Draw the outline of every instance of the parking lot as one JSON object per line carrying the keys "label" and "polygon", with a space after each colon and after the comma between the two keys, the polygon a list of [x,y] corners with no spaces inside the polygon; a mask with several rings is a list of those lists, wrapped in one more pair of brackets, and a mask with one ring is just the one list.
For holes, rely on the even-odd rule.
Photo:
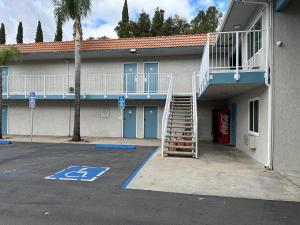
{"label": "parking lot", "polygon": [[[80,225],[84,224],[95,225],[109,224],[113,225],[168,224],[172,225],[195,224],[211,225],[226,224],[234,225],[253,224],[259,220],[262,225],[275,224],[282,224],[295,225],[299,223],[300,207],[299,203],[289,202],[269,201],[181,194],[149,191],[141,191],[124,189],[137,170],[154,151],[156,147],[139,147],[133,150],[111,149],[96,149],[95,145],[13,143],[12,145],[0,146],[0,225],[7,225],[64,224]],[[176,177],[174,177],[174,186],[176,186]]]}

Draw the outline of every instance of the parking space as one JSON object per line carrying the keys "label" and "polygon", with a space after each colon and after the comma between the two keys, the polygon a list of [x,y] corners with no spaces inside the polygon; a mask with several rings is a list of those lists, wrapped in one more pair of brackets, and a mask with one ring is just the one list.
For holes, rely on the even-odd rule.
{"label": "parking space", "polygon": [[[97,149],[95,145],[44,144],[14,143],[7,146],[0,146],[0,224],[25,225],[49,224],[53,225],[60,224],[68,225],[101,224],[127,225],[144,224],[170,224],[174,225],[193,224],[213,225],[224,224],[238,225],[245,224],[252,224],[259,217],[263,225],[276,224],[278,220],[290,225],[298,224],[299,204],[290,202],[272,202],[256,200],[238,199],[193,195],[121,189],[129,181],[154,151],[155,147],[138,147],[132,150],[110,149]],[[174,186],[177,180],[174,176]],[[235,213],[239,209],[239,216]]]}

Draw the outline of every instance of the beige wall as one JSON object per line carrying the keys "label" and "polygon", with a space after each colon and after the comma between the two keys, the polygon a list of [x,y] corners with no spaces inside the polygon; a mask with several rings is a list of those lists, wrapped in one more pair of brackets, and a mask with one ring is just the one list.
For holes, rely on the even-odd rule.
{"label": "beige wall", "polygon": [[[138,73],[144,73],[144,63],[149,62],[159,62],[159,72],[163,74],[172,73],[174,78],[174,93],[191,93],[192,76],[194,71],[200,71],[201,55],[184,56],[156,57],[133,58],[129,60],[127,59],[103,59],[83,60],[82,65],[82,77],[88,74],[119,74],[120,78],[123,74],[124,63],[138,63]],[[61,61],[45,61],[23,62],[19,64],[9,66],[9,71],[10,75],[63,75],[74,74],[74,64],[67,61],[59,60]],[[167,82],[163,89],[167,90]],[[162,82],[164,77],[166,81],[166,76],[162,75]],[[75,81],[71,78],[70,83]],[[138,85],[144,86],[141,82]],[[114,84],[121,87],[121,84]],[[11,87],[15,84],[10,84]],[[121,79],[117,82],[123,81]],[[20,85],[19,83],[14,85]]]}
{"label": "beige wall", "polygon": [[[300,1],[295,0],[291,0],[284,10],[281,12],[274,12],[274,42],[273,46],[274,56],[273,81],[274,89],[274,109],[274,167],[276,170],[287,171],[300,171],[300,149],[299,145],[300,141],[300,76],[300,32],[299,28],[300,24],[300,15],[299,11],[300,5]],[[282,40],[283,46],[278,48],[275,43]]]}
{"label": "beige wall", "polygon": [[[94,101],[81,101],[81,136],[102,137],[122,137],[122,123],[121,112],[117,105],[117,101],[92,100]],[[72,134],[73,128],[74,108],[72,103],[70,109],[70,101],[65,100],[61,101],[43,100],[37,100],[37,106],[34,112],[34,135],[68,136],[68,135]],[[24,100],[10,101],[7,102],[8,106],[8,134],[25,135],[29,135],[31,126],[30,121],[30,111],[28,108],[28,102]],[[161,123],[164,107],[164,101],[153,100],[145,101],[132,101],[128,100],[127,105],[137,106],[137,138],[144,138],[144,106],[158,106],[158,138],[160,138],[161,130]],[[109,109],[109,117],[105,118],[101,117],[101,108]]]}
{"label": "beige wall", "polygon": [[[267,158],[268,154],[267,149],[268,138],[267,134],[268,124],[268,91],[266,87],[262,87],[251,91],[244,94],[231,99],[229,104],[236,103],[237,105],[237,118],[236,122],[237,124],[236,131],[237,135],[236,140],[237,142],[236,147],[241,150],[242,150],[258,161],[265,165],[267,164]],[[245,140],[250,135],[248,129],[249,131],[249,110],[248,101],[254,98],[259,98],[259,136],[255,137],[257,142],[257,149],[250,149]]]}

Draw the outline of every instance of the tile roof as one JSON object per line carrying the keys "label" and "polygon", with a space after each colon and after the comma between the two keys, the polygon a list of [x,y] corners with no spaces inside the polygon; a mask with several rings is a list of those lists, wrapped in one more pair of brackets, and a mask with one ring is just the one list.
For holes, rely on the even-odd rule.
{"label": "tile roof", "polygon": [[[90,40],[82,41],[81,48],[82,51],[105,50],[118,50],[135,48],[136,49],[165,48],[188,47],[198,46],[202,46],[206,44],[206,35],[200,34],[198,35],[183,35],[171,36],[155,37],[133,38],[108,39],[94,40]],[[22,53],[37,53],[60,52],[67,52],[74,51],[74,41],[65,41],[63,42],[54,42],[36,43],[28,44],[16,45]],[[0,49],[8,46],[1,45]]]}

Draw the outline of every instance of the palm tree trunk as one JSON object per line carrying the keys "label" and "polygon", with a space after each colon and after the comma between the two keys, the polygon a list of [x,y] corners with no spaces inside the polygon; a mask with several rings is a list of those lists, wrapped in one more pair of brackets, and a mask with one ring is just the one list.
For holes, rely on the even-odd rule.
{"label": "palm tree trunk", "polygon": [[4,138],[3,137],[2,126],[2,69],[0,66],[0,139]]}
{"label": "palm tree trunk", "polygon": [[81,66],[81,60],[80,51],[81,39],[80,24],[80,20],[75,20],[74,24],[75,38],[75,100],[74,119],[74,125],[72,141],[80,142],[81,141],[80,130],[80,86],[81,78],[80,80]]}

